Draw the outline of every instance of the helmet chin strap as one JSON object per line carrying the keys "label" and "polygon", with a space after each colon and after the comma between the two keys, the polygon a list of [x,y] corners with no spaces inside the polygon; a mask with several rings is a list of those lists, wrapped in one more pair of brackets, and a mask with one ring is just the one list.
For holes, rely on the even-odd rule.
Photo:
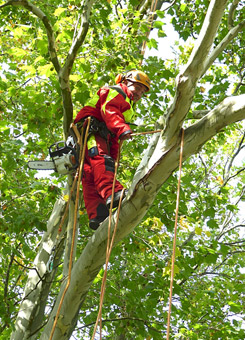
{"label": "helmet chin strap", "polygon": [[126,86],[129,87],[135,83],[131,81],[126,79]]}
{"label": "helmet chin strap", "polygon": [[[123,83],[129,88],[130,86],[134,84],[135,83],[129,80],[125,79]],[[133,94],[132,92],[130,100],[133,100]]]}

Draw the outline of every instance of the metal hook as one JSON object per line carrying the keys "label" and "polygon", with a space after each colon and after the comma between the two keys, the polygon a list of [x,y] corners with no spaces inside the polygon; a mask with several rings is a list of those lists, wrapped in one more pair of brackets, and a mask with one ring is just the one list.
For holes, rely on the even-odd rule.
{"label": "metal hook", "polygon": [[47,263],[47,270],[50,274],[52,272],[53,268],[53,264],[54,256],[52,255],[50,255],[50,257]]}

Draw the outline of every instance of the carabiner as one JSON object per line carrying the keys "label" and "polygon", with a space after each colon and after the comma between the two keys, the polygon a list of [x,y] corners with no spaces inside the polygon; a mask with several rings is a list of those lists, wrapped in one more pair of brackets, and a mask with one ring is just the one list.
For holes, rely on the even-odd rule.
{"label": "carabiner", "polygon": [[47,263],[46,268],[47,266],[47,270],[50,274],[52,272],[53,268],[53,264],[54,256],[52,255],[50,255],[50,257]]}

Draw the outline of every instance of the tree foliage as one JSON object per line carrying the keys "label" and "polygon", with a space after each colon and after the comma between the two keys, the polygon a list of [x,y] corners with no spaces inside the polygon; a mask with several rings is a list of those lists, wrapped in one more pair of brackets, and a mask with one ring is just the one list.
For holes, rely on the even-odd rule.
{"label": "tree foliage", "polygon": [[[161,339],[165,337],[168,303],[173,230],[174,226],[180,134],[181,128],[185,128],[184,160],[181,184],[179,222],[171,320],[172,339],[244,339],[244,270],[244,170],[244,123],[239,121],[245,118],[244,81],[244,21],[241,1],[205,0],[183,2],[177,1],[158,1],[152,14],[154,2],[143,0],[109,1],[40,1],[12,0],[0,1],[1,77],[0,82],[1,224],[0,228],[1,268],[0,339],[48,339],[66,281],[69,258],[73,205],[61,231],[57,230],[64,211],[71,180],[53,173],[48,176],[40,177],[38,172],[27,170],[27,160],[46,159],[49,145],[66,137],[73,117],[98,88],[105,84],[112,85],[116,74],[127,69],[141,67],[153,81],[151,91],[136,107],[138,131],[161,128],[164,133],[153,137],[139,136],[123,145],[119,174],[120,180],[130,191],[122,207],[115,246],[111,256],[103,312],[103,339]],[[98,310],[107,235],[108,220],[94,233],[87,227],[88,221],[83,204],[81,204],[75,257],[71,282],[53,339],[82,339],[91,338]],[[145,56],[140,52],[145,42],[151,51],[157,50],[159,43],[167,34],[166,18],[170,18],[171,24],[180,37],[173,45],[174,56],[163,60],[159,49],[158,56]],[[52,271],[46,270],[51,254],[54,258]],[[150,27],[157,32],[159,39],[155,40],[149,34]]]}

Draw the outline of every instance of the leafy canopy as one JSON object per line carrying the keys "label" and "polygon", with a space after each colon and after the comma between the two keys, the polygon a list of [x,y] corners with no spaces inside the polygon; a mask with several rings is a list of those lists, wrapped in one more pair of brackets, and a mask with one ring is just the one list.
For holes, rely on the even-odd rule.
{"label": "leafy canopy", "polygon": [[[1,9],[0,41],[1,45],[0,114],[1,213],[0,242],[1,282],[0,291],[1,339],[9,338],[27,278],[27,270],[30,269],[54,203],[64,192],[65,179],[54,174],[39,178],[37,172],[27,170],[27,160],[44,159],[48,156],[48,146],[63,138],[62,122],[64,117],[62,92],[55,68],[50,59],[47,36],[43,23],[32,13],[20,6],[8,6]],[[244,339],[244,330],[241,325],[244,302],[244,273],[241,269],[244,263],[243,218],[240,209],[244,204],[244,160],[235,161],[244,149],[244,128],[242,124],[236,124],[227,128],[205,145],[203,149],[184,164],[181,187],[179,227],[176,256],[174,294],[172,313],[172,331],[176,339]],[[147,12],[142,11],[138,0],[118,1],[95,1],[92,7],[88,32],[73,64],[69,81],[75,114],[99,87],[105,84],[112,84],[116,74],[126,69],[140,66],[153,81],[151,92],[137,107],[137,120],[140,130],[147,130],[154,127],[156,120],[165,112],[175,93],[175,79],[182,65],[187,62],[202,25],[209,1],[203,0],[184,2],[175,2],[166,10],[156,10],[157,18],[153,26],[158,32],[159,41],[168,34],[165,24],[166,15],[171,16],[171,24],[181,39],[174,44],[175,57],[164,60],[160,57],[146,57],[142,63],[141,46],[146,39],[148,48],[158,49],[158,41],[146,37],[149,27]],[[162,339],[165,333],[169,286],[169,279],[176,194],[177,175],[173,174],[159,191],[157,198],[146,217],[131,235],[113,251],[103,312],[105,339],[124,334],[127,339]],[[228,95],[245,93],[241,85],[244,71],[244,51],[242,33],[239,33],[202,78],[197,88],[191,109],[185,121],[185,127],[196,121],[195,110],[210,110]],[[60,64],[64,65],[72,43],[81,24],[83,9],[79,1],[32,1],[45,13],[53,28],[57,54]],[[125,186],[129,186],[135,171],[149,142],[148,136],[136,138],[123,146],[119,177]],[[92,333],[91,325],[96,318],[102,274],[101,270],[80,313],[76,336],[81,339]],[[77,252],[78,257],[92,233],[87,227],[88,219],[82,206],[80,221],[81,226]],[[48,299],[48,307],[53,304],[61,283],[62,263]],[[228,33],[228,9],[218,32],[215,45]],[[242,12],[238,6],[234,19],[236,24],[241,21]],[[48,318],[51,309],[47,308],[44,321]]]}

